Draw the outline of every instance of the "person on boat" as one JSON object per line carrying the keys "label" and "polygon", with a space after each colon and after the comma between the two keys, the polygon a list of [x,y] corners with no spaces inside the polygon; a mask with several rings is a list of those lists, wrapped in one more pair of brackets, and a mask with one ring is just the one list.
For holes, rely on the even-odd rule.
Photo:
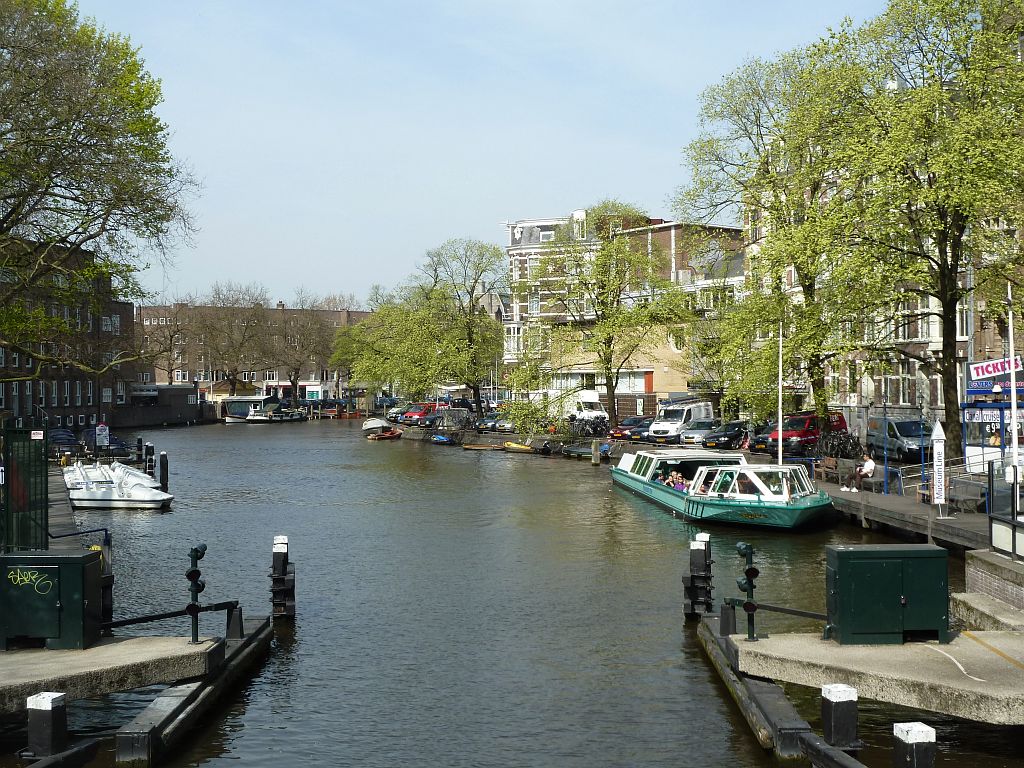
{"label": "person on boat", "polygon": [[863,462],[852,471],[847,477],[840,489],[842,491],[858,492],[862,490],[862,482],[865,477],[872,477],[875,467],[875,463],[869,453],[863,453]]}
{"label": "person on boat", "polygon": [[664,484],[668,486],[674,488],[676,484],[678,476],[676,471],[672,470],[669,475]]}
{"label": "person on boat", "polygon": [[752,495],[757,493],[756,487],[753,482],[748,476],[741,474],[737,482],[737,490],[739,494],[743,494]]}
{"label": "person on boat", "polygon": [[677,473],[676,481],[672,487],[676,490],[686,492],[688,489],[687,481],[682,475]]}

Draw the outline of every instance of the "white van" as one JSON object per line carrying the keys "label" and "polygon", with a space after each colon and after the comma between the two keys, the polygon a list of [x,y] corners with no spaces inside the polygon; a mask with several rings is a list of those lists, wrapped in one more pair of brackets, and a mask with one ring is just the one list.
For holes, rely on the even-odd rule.
{"label": "white van", "polygon": [[714,418],[713,404],[709,401],[700,401],[694,400],[666,403],[660,407],[656,418],[649,428],[649,440],[658,443],[679,443],[681,434],[692,422],[700,420],[710,420]]}
{"label": "white van", "polygon": [[598,392],[594,390],[579,390],[563,396],[563,393],[551,393],[552,399],[559,398],[561,415],[563,418],[574,417],[578,419],[588,420],[596,418],[608,418],[608,414],[600,399]]}

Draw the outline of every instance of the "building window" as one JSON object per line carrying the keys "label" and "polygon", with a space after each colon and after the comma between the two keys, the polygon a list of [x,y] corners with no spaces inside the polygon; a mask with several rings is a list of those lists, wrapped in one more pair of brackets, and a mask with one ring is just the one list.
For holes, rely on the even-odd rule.
{"label": "building window", "polygon": [[86,418],[84,414],[80,414],[78,417],[78,423],[80,426],[84,426],[86,422]]}
{"label": "building window", "polygon": [[141,379],[143,383],[149,383],[151,379],[151,375],[149,372],[145,372],[141,374]]}
{"label": "building window", "polygon": [[162,317],[160,318],[159,319],[159,325],[166,325],[166,318]]}
{"label": "building window", "polygon": [[50,395],[50,404],[52,408],[58,405],[58,389],[57,380],[51,380]]}
{"label": "building window", "polygon": [[111,330],[114,335],[120,335],[120,316],[115,315],[110,318],[111,322]]}
{"label": "building window", "polygon": [[540,234],[540,242],[548,242],[554,239],[554,231],[541,231]]}
{"label": "building window", "polygon": [[11,406],[12,414],[16,416],[19,412],[20,400],[19,402],[20,389],[19,382],[16,381],[11,383],[11,396],[12,404]]}
{"label": "building window", "polygon": [[16,352],[11,352],[11,367],[15,368],[19,367],[20,361],[20,353]]}
{"label": "building window", "polygon": [[0,409],[6,408],[6,387],[4,383],[0,381]]}
{"label": "building window", "polygon": [[540,314],[540,298],[538,293],[532,293],[529,298],[529,310],[530,314]]}
{"label": "building window", "polygon": [[125,404],[125,382],[120,380],[116,382],[116,402],[119,404]]}
{"label": "building window", "polygon": [[101,389],[102,395],[102,403],[111,403],[113,399],[113,395],[112,388],[108,387],[105,387]]}
{"label": "building window", "polygon": [[958,339],[965,339],[969,337],[970,325],[970,307],[963,302],[957,304],[957,335]]}
{"label": "building window", "polygon": [[101,332],[111,332],[111,318],[108,316],[101,316]]}
{"label": "building window", "polygon": [[86,403],[88,405],[93,405],[94,395],[94,384],[91,380],[87,382]]}
{"label": "building window", "polygon": [[82,402],[82,389],[80,380],[75,380],[75,399],[74,406],[81,406]]}
{"label": "building window", "polygon": [[149,319],[148,317],[144,319],[144,325],[150,325],[150,317]]}
{"label": "building window", "polygon": [[37,386],[38,396],[38,404],[40,408],[44,408],[46,406],[47,398],[47,389],[46,382],[40,379]]}

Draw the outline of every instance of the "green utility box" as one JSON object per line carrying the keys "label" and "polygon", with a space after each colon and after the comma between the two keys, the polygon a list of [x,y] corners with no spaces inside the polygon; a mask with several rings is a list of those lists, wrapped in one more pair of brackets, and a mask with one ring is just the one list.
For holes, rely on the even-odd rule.
{"label": "green utility box", "polygon": [[946,550],[937,545],[827,545],[826,579],[827,617],[831,636],[841,644],[899,644],[909,640],[937,640],[942,643],[949,643],[948,559]]}
{"label": "green utility box", "polygon": [[16,639],[43,640],[48,649],[84,649],[98,641],[101,631],[101,564],[99,551],[63,552],[48,551],[25,551],[0,555],[0,650],[6,650],[10,641]]}

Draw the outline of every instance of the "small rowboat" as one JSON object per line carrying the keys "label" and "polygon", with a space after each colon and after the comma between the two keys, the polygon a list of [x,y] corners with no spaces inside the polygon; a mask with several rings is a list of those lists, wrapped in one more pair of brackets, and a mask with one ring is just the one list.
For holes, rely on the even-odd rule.
{"label": "small rowboat", "polygon": [[522,453],[535,453],[536,449],[529,445],[507,441],[503,443],[503,450],[507,452]]}
{"label": "small rowboat", "polygon": [[367,434],[367,440],[392,440],[401,438],[402,434],[402,430],[392,429],[375,433]]}

